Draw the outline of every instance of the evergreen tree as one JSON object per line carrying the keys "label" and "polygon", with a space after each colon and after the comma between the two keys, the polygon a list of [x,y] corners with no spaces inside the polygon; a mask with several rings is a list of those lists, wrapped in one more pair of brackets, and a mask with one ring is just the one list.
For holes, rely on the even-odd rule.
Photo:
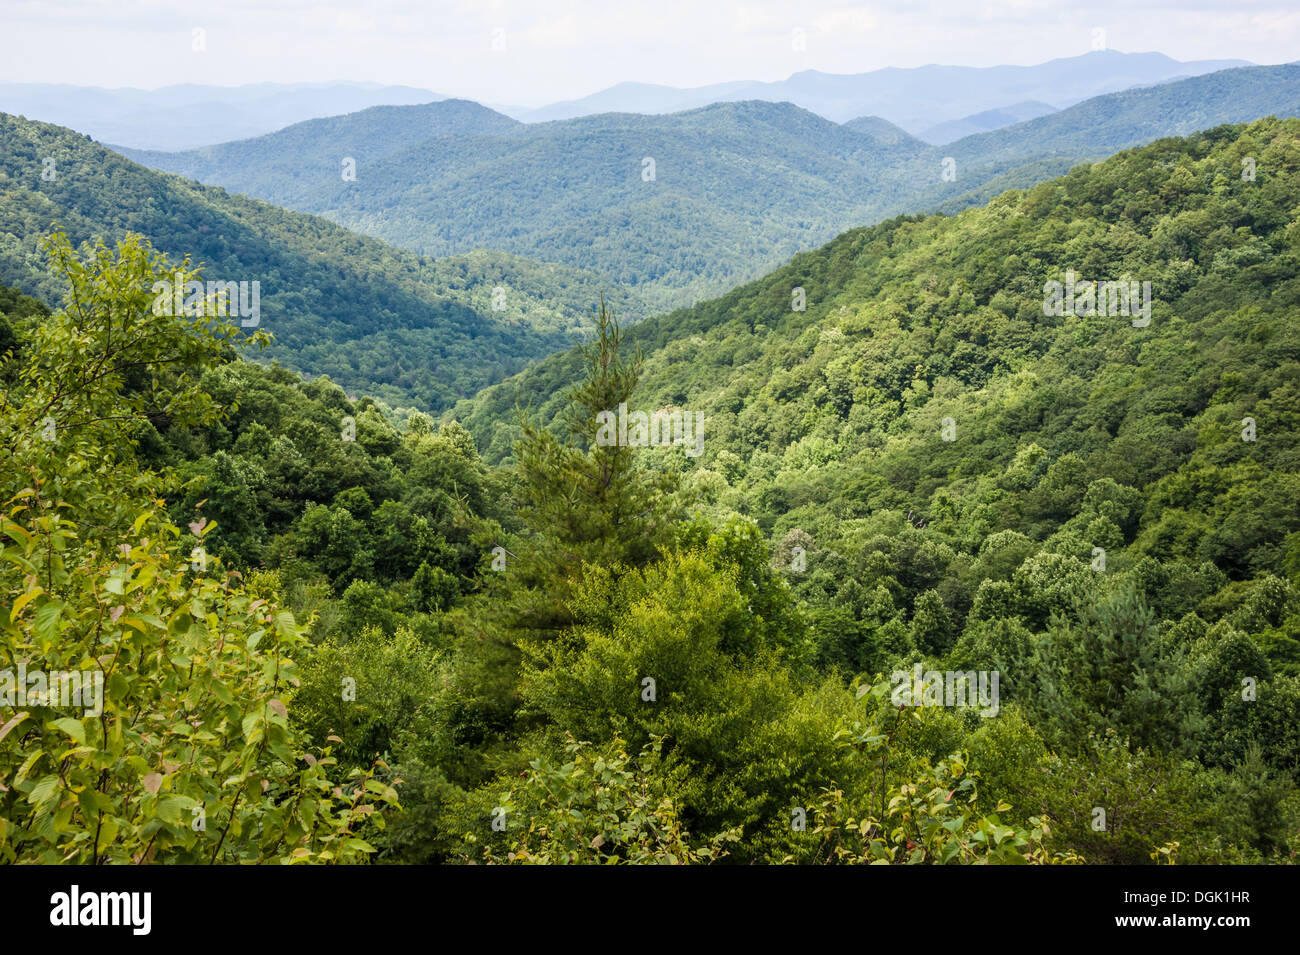
{"label": "evergreen tree", "polygon": [[643,363],[639,348],[629,359],[620,354],[625,334],[603,300],[595,314],[597,337],[581,349],[586,377],[566,393],[567,406],[559,417],[560,437],[523,411],[523,437],[517,448],[518,511],[531,534],[508,559],[504,579],[508,605],[507,627],[552,634],[573,621],[569,598],[585,564],[618,570],[643,565],[656,557],[671,536],[670,510],[675,479],[648,471],[636,455],[656,452],[617,444],[597,445],[598,415],[632,401]]}

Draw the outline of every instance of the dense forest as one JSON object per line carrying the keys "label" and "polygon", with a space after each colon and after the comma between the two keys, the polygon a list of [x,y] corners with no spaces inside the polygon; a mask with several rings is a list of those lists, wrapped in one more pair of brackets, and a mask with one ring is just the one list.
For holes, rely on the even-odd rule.
{"label": "dense forest", "polygon": [[[1300,120],[1268,119],[1148,145],[956,215],[909,216],[854,231],[721,298],[624,328],[602,303],[589,341],[434,417],[239,357],[268,336],[226,323],[150,313],[152,282],[184,267],[138,237],[77,249],[58,233],[45,239],[42,266],[65,296],[47,306],[8,289],[0,295],[0,487],[0,620],[7,654],[48,670],[104,668],[103,713],[79,718],[38,703],[0,728],[0,763],[18,768],[0,792],[0,861],[159,861],[1017,863],[1292,862],[1300,840],[1300,331]],[[703,414],[701,453],[602,440],[601,414],[621,407]],[[1094,298],[1052,315],[1047,290],[1067,280],[1150,283],[1150,312],[1096,314]],[[934,705],[931,672],[998,678],[979,705]]]}
{"label": "dense forest", "polygon": [[[180,263],[189,257],[210,280],[260,282],[260,326],[276,338],[264,355],[302,373],[328,374],[351,392],[364,391],[400,406],[415,405],[437,411],[590,333],[588,309],[603,287],[600,278],[566,267],[484,250],[434,260],[396,249],[317,219],[144,168],[70,130],[0,114],[0,282],[53,302],[67,291],[66,283],[46,269],[39,245],[41,236],[59,228],[76,244],[98,238],[114,243],[135,232]],[[632,294],[610,289],[611,302],[637,315],[642,307]]]}

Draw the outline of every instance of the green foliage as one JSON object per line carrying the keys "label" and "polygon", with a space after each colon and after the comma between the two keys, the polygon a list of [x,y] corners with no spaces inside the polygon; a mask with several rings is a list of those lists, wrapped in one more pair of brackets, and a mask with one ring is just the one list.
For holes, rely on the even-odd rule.
{"label": "green foliage", "polygon": [[[3,298],[13,355],[3,362],[7,563],[0,579],[12,645],[66,663],[131,652],[126,700],[143,708],[121,731],[147,762],[122,764],[158,790],[102,789],[135,857],[159,793],[224,799],[222,767],[242,756],[228,858],[350,858],[371,846],[387,861],[1055,862],[1287,862],[1300,844],[1300,607],[1292,558],[1300,483],[1300,340],[1289,317],[1300,302],[1300,122],[1269,120],[1146,147],[957,216],[904,219],[851,233],[728,297],[621,331],[603,308],[590,346],[542,363],[517,381],[530,408],[511,425],[499,390],[462,407],[470,426],[347,394],[334,383],[237,361],[222,325],[140,324],[141,288],[166,264],[135,244],[83,272],[74,305],[53,316]],[[51,802],[52,759],[91,760],[102,722],[43,716],[12,724],[0,748],[31,762],[0,796],[28,859],[39,836],[87,841],[81,801]],[[1087,277],[1148,276],[1157,290],[1153,321],[1043,314],[1042,283],[1070,268]],[[704,411],[703,457],[596,443],[598,413],[628,406]],[[896,696],[916,668],[999,679],[990,704]],[[158,839],[180,859],[203,840],[174,826]],[[1246,154],[1258,160],[1257,182],[1234,176]],[[321,766],[359,774],[335,791]],[[307,743],[332,745],[331,761],[305,759]],[[794,285],[809,292],[807,313],[789,310]],[[404,808],[369,812],[363,791]],[[144,365],[120,349],[146,340]],[[296,805],[323,821],[308,833]],[[69,374],[73,359],[106,374]],[[192,751],[202,774],[176,769]],[[41,437],[47,407],[56,440]]]}
{"label": "green foliage", "polygon": [[184,533],[170,522],[159,498],[160,476],[137,467],[132,440],[155,415],[189,426],[216,421],[218,408],[195,384],[201,367],[220,360],[237,328],[150,315],[150,288],[157,276],[173,274],[167,262],[138,241],[74,252],[59,235],[48,245],[52,261],[71,289],[66,306],[36,326],[15,387],[7,390],[0,408],[0,484],[7,492],[0,524],[0,663],[12,684],[14,671],[43,675],[0,730],[0,860],[46,863],[350,862],[362,860],[374,849],[364,836],[384,826],[378,808],[397,799],[370,765],[331,781],[335,757],[310,753],[289,726],[288,713],[298,676],[295,658],[308,646],[292,614],[248,591],[203,549],[213,522]]}
{"label": "green foliage", "polygon": [[1052,832],[1047,818],[1029,817],[1025,826],[1003,825],[998,814],[1013,808],[1000,802],[989,815],[978,811],[978,773],[970,769],[968,754],[956,751],[936,761],[906,744],[908,735],[924,736],[925,721],[920,710],[891,709],[886,703],[888,684],[864,684],[857,690],[867,715],[835,733],[836,743],[873,767],[868,784],[848,793],[836,786],[823,789],[810,814],[815,822],[809,833],[812,843],[799,846],[800,861],[848,864],[1047,864],[1083,862],[1073,851],[1050,853],[1047,844]]}
{"label": "green foliage", "polygon": [[1058,619],[1037,644],[1037,656],[1029,665],[1038,677],[1037,692],[1030,691],[1031,705],[1052,742],[1067,749],[1080,743],[1090,733],[1116,732],[1142,746],[1172,752],[1188,751],[1193,747],[1203,706],[1193,694],[1196,687],[1182,653],[1158,640],[1155,616],[1131,588],[1079,607],[1071,621]]}
{"label": "green foliage", "polygon": [[[1177,842],[1180,861],[1240,861],[1285,852],[1299,826],[1293,678],[1300,666],[1300,605],[1296,604],[1293,538],[1300,527],[1300,372],[1296,325],[1288,317],[1300,305],[1300,122],[1269,120],[1161,141],[959,215],[902,218],[844,236],[715,301],[638,324],[627,337],[645,355],[636,393],[646,407],[674,405],[701,410],[710,425],[704,453],[680,486],[701,502],[704,526],[723,527],[738,512],[754,520],[769,543],[776,583],[785,583],[815,671],[842,675],[888,673],[918,663],[1000,673],[1003,713],[929,718],[910,744],[933,767],[956,751],[999,754],[983,761],[982,813],[1006,802],[1019,819],[1051,819],[1054,840],[1091,861],[1149,862]],[[762,603],[788,592],[764,581],[741,604],[690,548],[634,573],[612,565],[588,570],[576,624],[552,653],[524,667],[524,714],[598,740],[606,722],[635,743],[656,732],[700,766],[702,780],[742,773],[727,757],[747,743],[716,728],[703,715],[728,706],[753,713],[750,699],[724,695],[738,680],[721,648],[726,632]],[[494,461],[507,455],[506,431],[487,426],[522,399],[555,419],[560,407],[554,397],[583,372],[574,356],[561,354],[456,408]],[[1084,280],[1129,276],[1152,281],[1154,308],[1150,326],[1136,327],[1126,317],[1043,315],[1043,284],[1070,269]],[[742,824],[768,859],[790,843],[770,826],[781,797],[761,806],[703,783],[681,790],[711,823]],[[688,687],[672,714],[638,706],[633,675],[654,664]],[[745,642],[740,673],[786,667],[798,684],[798,625],[781,656],[782,640]],[[1095,806],[1118,806],[1122,827],[1098,834],[1090,825]],[[697,549],[714,531],[681,526],[679,540]],[[697,742],[696,720],[729,748],[726,754]],[[1270,172],[1253,182],[1240,177],[1243,156]],[[804,286],[807,313],[790,311],[790,289]],[[1014,712],[1017,729],[1000,738],[995,730]],[[1256,421],[1255,441],[1243,440],[1243,418]],[[804,548],[803,569],[792,567],[793,546]],[[957,423],[955,440],[943,440],[946,418]],[[1077,776],[1087,784],[1067,793],[1064,781]]]}
{"label": "green foliage", "polygon": [[490,839],[469,833],[464,836],[468,844],[484,843],[481,858],[487,863],[541,864],[706,864],[727,855],[726,845],[740,840],[739,830],[722,831],[700,845],[693,845],[683,828],[679,809],[672,796],[671,783],[662,769],[662,739],[652,739],[635,759],[627,755],[623,741],[616,736],[598,751],[589,744],[567,739],[562,763],[543,755],[532,760],[524,777],[501,796],[502,838]]}
{"label": "green foliage", "polygon": [[413,715],[434,696],[442,671],[436,654],[405,628],[386,636],[377,626],[369,626],[345,642],[328,641],[316,647],[300,669],[301,685],[295,695],[292,725],[317,742],[333,741],[336,758],[347,767],[369,766],[376,759],[389,757],[395,750],[395,737],[412,722]]}

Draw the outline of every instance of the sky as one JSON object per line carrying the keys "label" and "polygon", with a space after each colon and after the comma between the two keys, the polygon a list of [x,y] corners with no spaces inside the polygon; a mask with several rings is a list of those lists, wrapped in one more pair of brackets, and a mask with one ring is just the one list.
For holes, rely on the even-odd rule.
{"label": "sky", "polygon": [[246,83],[352,81],[407,85],[495,104],[532,106],[584,96],[623,80],[687,87],[732,80],[778,80],[804,69],[853,74],[890,66],[1034,64],[1103,47],[1124,52],[1158,51],[1180,60],[1238,58],[1262,64],[1300,60],[1300,0],[1117,0],[1091,3],[1038,0],[897,0],[863,4],[790,0],[376,0],[326,3],[285,0],[0,0],[1,82],[60,83],[89,86],[154,88],[179,83],[238,85]]}

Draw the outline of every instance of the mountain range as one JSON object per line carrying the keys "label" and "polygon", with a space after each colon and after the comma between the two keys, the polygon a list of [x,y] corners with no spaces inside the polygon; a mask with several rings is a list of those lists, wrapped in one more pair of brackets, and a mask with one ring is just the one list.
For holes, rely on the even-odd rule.
{"label": "mountain range", "polygon": [[589,309],[601,296],[628,322],[705,300],[772,270],[848,229],[907,212],[957,212],[1013,188],[1026,188],[1137,144],[1266,115],[1300,116],[1300,65],[1241,68],[1110,94],[936,148],[881,117],[867,116],[838,125],[792,104],[742,100],[664,116],[612,114],[530,125],[466,100],[381,107],[299,123],[263,137],[178,153],[132,153],[138,160],[189,178],[144,167],[71,130],[0,114],[0,280],[51,302],[57,298],[37,248],[41,234],[62,227],[74,240],[113,239],[135,230],[172,256],[192,255],[214,278],[261,280],[265,326],[277,338],[266,357],[390,401],[441,410],[565,347],[586,332]]}
{"label": "mountain range", "polygon": [[[1030,66],[964,67],[933,65],[907,69],[890,68],[849,75],[804,71],[778,82],[736,81],[691,88],[625,82],[582,98],[538,107],[495,106],[500,113],[531,123],[611,112],[658,113],[679,112],[716,103],[749,100],[790,102],[838,123],[862,115],[879,115],[934,145],[1025,119],[1099,94],[1250,64],[1243,60],[1177,61],[1161,54],[1099,51]],[[174,85],[154,90],[97,88],[57,84],[0,83],[0,111],[74,128],[102,142],[133,149],[178,151],[262,135],[304,120],[343,114],[374,106],[423,104],[448,98],[443,94],[417,87],[335,82],[282,84],[263,83],[234,86]]]}
{"label": "mountain range", "polygon": [[791,103],[727,102],[667,115],[616,113],[525,125],[467,100],[377,109],[299,124],[264,137],[179,153],[122,151],[143,164],[326,218],[423,255],[445,256],[485,247],[588,271],[634,292],[653,311],[689,305],[761,274],[849,228],[905,212],[961,209],[1008,188],[1028,186],[1124,148],[1164,137],[1267,115],[1300,116],[1300,65],[1240,68],[1104,95],[1014,125],[932,147],[878,115],[837,124]]}
{"label": "mountain range", "polygon": [[1040,101],[1057,110],[1100,94],[1253,64],[1231,59],[1181,62],[1159,53],[1125,53],[1113,50],[1100,50],[1028,66],[968,67],[933,65],[911,68],[887,68],[856,74],[833,74],[808,69],[776,82],[730,82],[693,88],[682,88],[640,83],[622,83],[586,97],[529,110],[505,110],[528,123],[608,112],[668,113],[682,111],[714,103],[753,100],[790,102],[838,123],[863,115],[878,115],[918,136],[939,125],[996,109],[1012,112],[1028,101]]}

